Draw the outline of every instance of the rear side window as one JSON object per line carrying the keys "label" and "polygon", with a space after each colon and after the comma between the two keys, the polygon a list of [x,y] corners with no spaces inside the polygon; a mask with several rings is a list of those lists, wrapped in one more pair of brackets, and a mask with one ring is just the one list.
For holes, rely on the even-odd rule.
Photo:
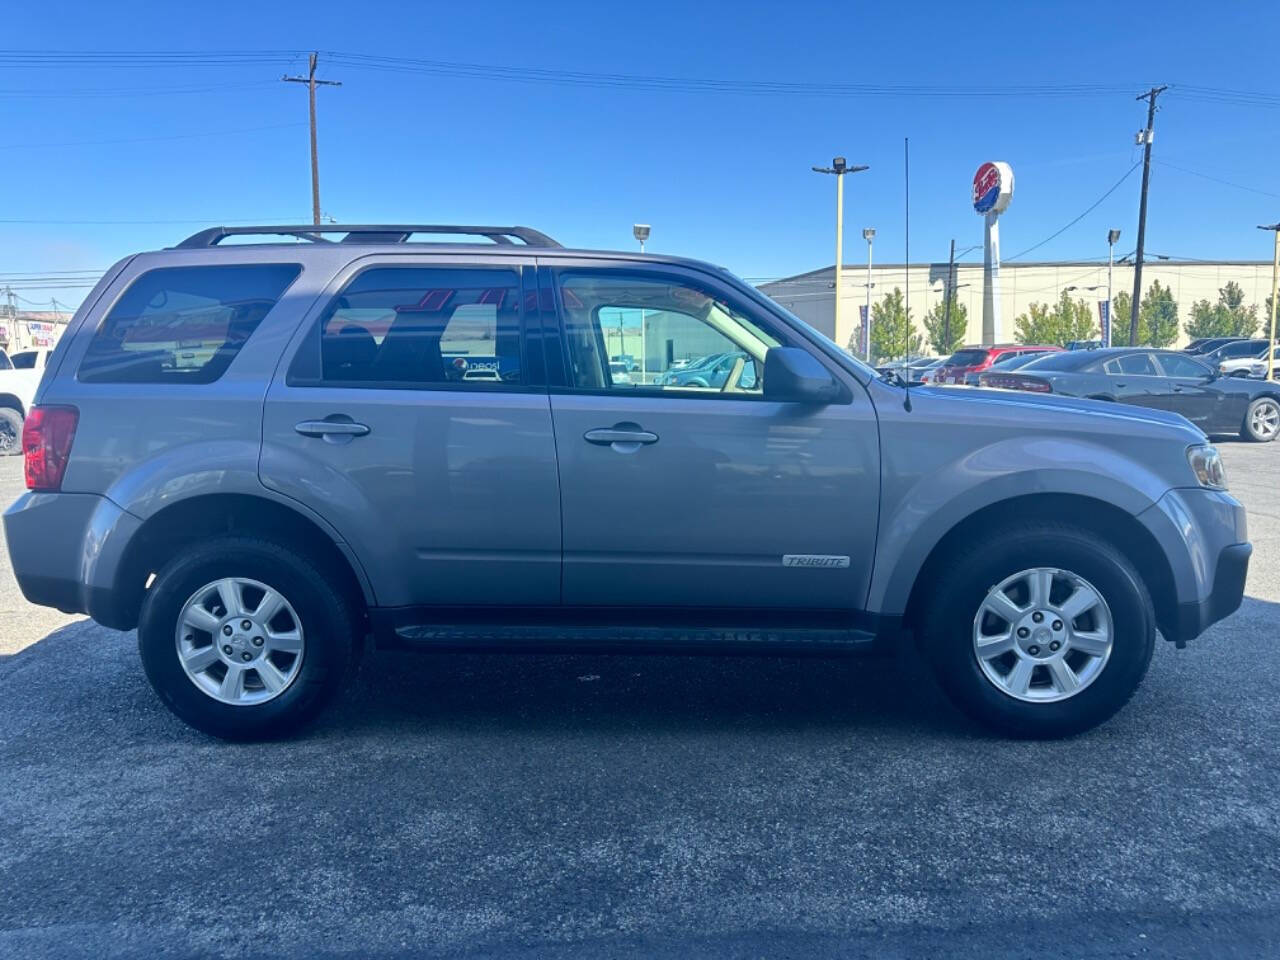
{"label": "rear side window", "polygon": [[368,388],[471,389],[521,385],[525,380],[521,363],[520,276],[515,270],[503,268],[423,268],[398,266],[371,268],[357,275],[334,299],[319,320],[319,377],[314,369],[313,347],[303,348],[290,372],[290,382],[300,385],[329,384]]}
{"label": "rear side window", "polygon": [[36,365],[37,353],[34,351],[25,351],[13,355],[11,359],[12,365],[14,369],[33,369]]}
{"label": "rear side window", "polygon": [[78,378],[85,382],[128,383],[211,383],[220,377],[259,324],[302,270],[299,264],[252,264],[165,268],[148,271],[137,278],[114,305],[94,335],[79,369]]}

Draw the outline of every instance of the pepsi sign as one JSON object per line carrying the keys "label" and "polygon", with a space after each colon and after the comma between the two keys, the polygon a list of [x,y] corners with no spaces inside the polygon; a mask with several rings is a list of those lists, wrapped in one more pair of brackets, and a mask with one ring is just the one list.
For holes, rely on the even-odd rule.
{"label": "pepsi sign", "polygon": [[980,214],[1000,214],[1007,208],[1012,196],[1013,178],[1011,169],[1006,163],[996,162],[987,162],[980,166],[974,176],[973,183],[972,200],[975,211]]}

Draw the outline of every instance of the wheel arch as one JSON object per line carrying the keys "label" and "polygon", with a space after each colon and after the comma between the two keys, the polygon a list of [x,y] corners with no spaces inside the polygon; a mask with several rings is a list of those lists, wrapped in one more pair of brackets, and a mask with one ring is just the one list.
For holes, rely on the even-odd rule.
{"label": "wheel arch", "polygon": [[292,546],[307,554],[335,578],[335,583],[359,612],[374,604],[374,595],[360,565],[346,547],[305,514],[274,499],[239,493],[211,493],[189,497],[165,507],[148,517],[130,539],[116,572],[113,588],[114,600],[113,625],[126,630],[136,625],[141,605],[153,575],[182,547],[210,537],[228,534],[254,535]]}
{"label": "wheel arch", "polygon": [[917,627],[928,596],[928,588],[950,557],[973,536],[986,535],[1003,527],[1014,527],[1039,520],[1071,523],[1095,535],[1118,549],[1133,565],[1145,582],[1155,607],[1157,624],[1167,636],[1177,618],[1177,596],[1173,570],[1154,536],[1133,514],[1105,500],[1074,493],[1033,493],[986,505],[955,523],[934,545],[914,580],[905,608],[904,623],[911,628]]}
{"label": "wheel arch", "polygon": [[0,392],[0,407],[9,407],[17,411],[24,419],[26,415],[26,409],[21,399],[16,394],[5,392]]}

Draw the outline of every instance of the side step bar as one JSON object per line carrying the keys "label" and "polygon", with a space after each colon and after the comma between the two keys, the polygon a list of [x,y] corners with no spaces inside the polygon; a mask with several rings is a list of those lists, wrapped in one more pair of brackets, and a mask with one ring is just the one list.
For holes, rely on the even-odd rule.
{"label": "side step bar", "polygon": [[378,647],[464,651],[547,653],[571,652],[752,653],[806,652],[839,654],[872,651],[876,635],[865,630],[836,626],[752,628],[748,627],[593,625],[504,624],[474,624],[456,625],[401,625],[390,631],[379,631]]}

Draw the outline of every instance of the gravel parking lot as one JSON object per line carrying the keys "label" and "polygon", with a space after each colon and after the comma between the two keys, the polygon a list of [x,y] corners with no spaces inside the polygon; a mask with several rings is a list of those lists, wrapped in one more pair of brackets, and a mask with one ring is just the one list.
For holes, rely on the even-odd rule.
{"label": "gravel parking lot", "polygon": [[[1222,443],[1232,488],[1248,507],[1255,552],[1244,608],[1182,652],[1161,642],[1146,683],[1124,713],[1101,729],[1066,743],[1010,743],[986,737],[960,721],[910,654],[895,661],[792,658],[380,655],[367,664],[354,691],[297,741],[244,747],[215,742],[179,724],[150,693],[136,656],[134,637],[25,605],[6,567],[0,574],[0,956],[208,955],[541,957],[1280,956],[1280,493],[1280,447]],[[0,460],[0,499],[10,502],[22,487],[19,461]]]}

